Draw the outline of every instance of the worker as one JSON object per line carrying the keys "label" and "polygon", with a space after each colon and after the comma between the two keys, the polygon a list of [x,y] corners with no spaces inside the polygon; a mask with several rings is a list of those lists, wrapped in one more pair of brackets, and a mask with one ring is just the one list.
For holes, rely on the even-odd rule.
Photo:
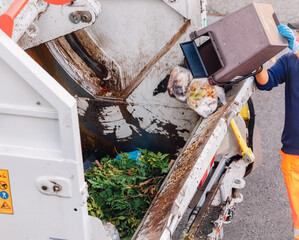
{"label": "worker", "polygon": [[280,151],[282,159],[281,169],[282,169],[287,190],[290,204],[294,229],[294,235],[295,239],[299,239],[299,42],[299,22],[297,23],[288,24],[291,28],[284,25],[279,25],[278,28],[279,33],[288,40],[289,45],[288,46],[292,52],[287,53],[278,59],[278,60],[269,70],[265,65],[261,71],[255,78],[258,89],[268,91],[280,84],[285,83],[285,122],[281,140],[283,145]]}

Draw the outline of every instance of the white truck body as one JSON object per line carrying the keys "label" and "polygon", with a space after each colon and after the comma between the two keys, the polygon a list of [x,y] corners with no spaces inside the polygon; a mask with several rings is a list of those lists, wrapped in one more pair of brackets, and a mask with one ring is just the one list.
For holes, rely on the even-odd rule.
{"label": "white truck body", "polygon": [[[17,24],[22,19],[16,19],[16,30],[13,40],[9,38],[0,30],[0,67],[2,75],[1,79],[0,116],[0,181],[5,183],[1,188],[6,194],[0,196],[0,224],[6,228],[1,229],[2,239],[17,240],[96,240],[109,238],[100,220],[89,216],[87,212],[87,199],[88,195],[84,175],[78,116],[84,116],[91,101],[83,94],[74,98],[28,55],[22,50],[76,30],[92,23],[100,11],[100,6],[90,1],[77,1],[70,5],[50,7],[39,18],[35,18],[42,11],[26,12],[33,15],[23,27]],[[178,43],[186,40],[189,29],[202,27],[206,22],[205,1],[132,1],[110,1],[102,0],[101,5],[115,10],[113,16],[102,10],[99,20],[85,32],[97,43],[103,54],[100,58],[104,58],[110,63],[115,63],[117,73],[120,78],[120,87],[124,97],[114,99],[109,96],[102,96],[96,99],[100,103],[110,99],[116,106],[109,105],[100,110],[104,112],[105,119],[98,118],[101,125],[110,122],[105,131],[116,126],[118,130],[114,134],[121,143],[130,138],[135,128],[122,121],[126,118],[117,105],[120,100],[139,122],[140,128],[150,133],[159,134],[164,131],[171,137],[167,130],[157,127],[170,122],[176,127],[177,135],[181,135],[187,142],[181,151],[172,169],[132,239],[171,239],[197,189],[200,182],[211,167],[212,160],[215,155],[224,154],[228,157],[240,154],[240,150],[228,126],[230,120],[238,114],[255,89],[253,78],[248,79],[229,92],[227,96],[228,103],[206,119],[201,119],[184,104],[169,98],[165,91],[155,97],[152,93],[162,79],[182,58]],[[58,12],[54,9],[66,9],[73,8],[81,11],[83,6],[93,6],[93,18],[88,24],[80,23],[74,27],[68,23],[63,30],[54,33],[31,35],[25,32],[34,23],[43,32],[48,22],[47,13],[54,11],[58,18],[66,19],[71,14],[70,10]],[[78,82],[91,74],[90,70],[79,74],[74,55],[70,51],[67,59],[65,52],[68,48],[64,39],[58,39],[47,45],[66,72]],[[242,181],[247,164],[240,159],[229,177],[224,178],[223,187],[218,192],[218,201],[223,202],[232,192],[232,188],[237,188],[235,179]],[[246,138],[246,128],[242,118],[238,125]],[[31,0],[29,6],[35,6],[39,1]],[[115,20],[115,31],[111,31],[111,24]],[[97,96],[89,88],[88,95]],[[221,236],[217,234],[210,239],[217,239]],[[0,5],[0,9],[5,9],[6,4]],[[142,45],[143,50],[135,50]],[[189,130],[190,134],[185,134],[185,129]]]}
{"label": "white truck body", "polygon": [[[1,170],[7,170],[9,175],[0,179],[10,186],[11,196],[7,199],[1,198],[2,205],[13,210],[11,214],[0,214],[0,221],[5,227],[1,229],[3,238],[12,240],[21,239],[97,239],[92,237],[93,232],[88,229],[90,220],[87,211],[86,201],[88,196],[86,184],[84,180],[78,119],[75,99],[68,93],[47,73],[35,62],[14,42],[1,31],[0,36],[1,62],[0,66],[2,74],[1,81],[3,86],[1,90],[1,138],[0,142]],[[105,239],[105,232],[99,220],[97,227],[93,231],[102,231],[99,239]]]}

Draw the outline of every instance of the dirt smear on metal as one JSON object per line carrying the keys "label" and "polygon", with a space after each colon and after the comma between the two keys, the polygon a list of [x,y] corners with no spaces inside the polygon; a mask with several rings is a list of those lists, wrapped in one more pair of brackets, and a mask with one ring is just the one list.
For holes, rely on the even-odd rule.
{"label": "dirt smear on metal", "polygon": [[176,165],[173,168],[171,174],[164,184],[164,188],[161,189],[158,196],[154,201],[149,209],[146,221],[136,236],[136,239],[140,233],[144,239],[159,239],[161,234],[163,230],[166,226],[168,218],[174,205],[175,201],[179,194],[182,190],[183,186],[191,171],[195,165],[198,159],[208,140],[216,127],[219,120],[223,115],[226,111],[227,107],[226,106],[222,106],[212,115],[208,118],[208,122],[206,126],[202,130],[202,131],[193,137],[183,150]]}
{"label": "dirt smear on metal", "polygon": [[235,102],[236,96],[236,92],[239,92],[243,84],[239,84],[227,93],[227,104],[218,108],[216,112],[198,124],[194,131],[196,131],[186,144],[170,173],[161,188],[136,232],[133,239],[160,239],[162,233],[166,230],[169,219],[176,205],[175,200],[178,198],[179,194],[184,194],[183,187],[203,150],[218,124],[217,124],[221,118],[226,118],[227,114],[232,110],[237,103]]}

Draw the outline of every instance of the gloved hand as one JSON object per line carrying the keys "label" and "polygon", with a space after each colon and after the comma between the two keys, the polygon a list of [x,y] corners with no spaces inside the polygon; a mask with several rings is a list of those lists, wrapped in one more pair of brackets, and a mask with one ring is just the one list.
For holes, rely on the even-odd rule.
{"label": "gloved hand", "polygon": [[289,45],[289,47],[295,54],[299,49],[299,44],[296,40],[292,30],[288,27],[284,25],[278,25],[277,27],[280,34],[285,37],[288,41]]}

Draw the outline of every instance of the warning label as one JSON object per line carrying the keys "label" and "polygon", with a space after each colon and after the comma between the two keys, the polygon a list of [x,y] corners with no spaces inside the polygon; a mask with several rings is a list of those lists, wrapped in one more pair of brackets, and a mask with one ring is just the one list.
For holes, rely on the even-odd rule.
{"label": "warning label", "polygon": [[4,170],[0,169],[0,214],[13,214],[13,210],[11,194],[8,170]]}
{"label": "warning label", "polygon": [[1,209],[11,209],[9,205],[5,202],[4,202],[1,207]]}
{"label": "warning label", "polygon": [[6,190],[8,188],[8,184],[7,186],[6,182],[2,181],[0,181],[0,190]]}

